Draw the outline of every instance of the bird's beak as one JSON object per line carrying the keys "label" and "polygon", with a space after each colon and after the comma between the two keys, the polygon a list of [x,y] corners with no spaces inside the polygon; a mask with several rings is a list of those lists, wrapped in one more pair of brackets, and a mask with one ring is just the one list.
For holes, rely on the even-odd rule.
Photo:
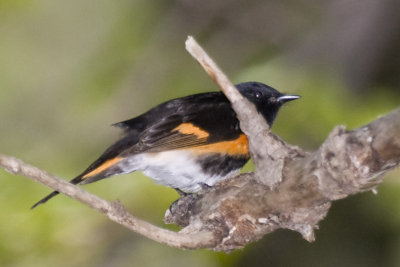
{"label": "bird's beak", "polygon": [[298,95],[283,95],[277,98],[278,103],[279,102],[282,103],[282,104],[290,101],[295,100],[301,97]]}

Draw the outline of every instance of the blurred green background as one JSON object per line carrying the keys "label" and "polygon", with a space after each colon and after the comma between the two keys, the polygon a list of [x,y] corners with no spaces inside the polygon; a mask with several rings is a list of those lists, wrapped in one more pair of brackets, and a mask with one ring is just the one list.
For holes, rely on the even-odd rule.
{"label": "blurred green background", "polygon": [[[0,0],[0,153],[14,156],[68,180],[79,173],[122,134],[120,130],[111,128],[110,124],[136,116],[164,100],[199,92],[219,90],[183,48],[187,35],[194,35],[235,82],[255,80],[266,83],[283,92],[303,95],[301,100],[289,104],[281,110],[273,130],[291,144],[299,145],[308,150],[315,150],[336,124],[344,124],[350,129],[363,125],[395,108],[400,102],[400,2],[396,0],[335,1],[291,0],[278,1],[212,0],[195,1],[191,0],[170,1],[138,0],[103,1]],[[239,251],[227,254],[204,250],[184,251],[158,244],[125,229],[79,203],[63,195],[32,211],[28,208],[51,190],[26,178],[10,175],[0,169],[0,266],[228,266],[400,266],[400,197],[399,170],[388,174],[377,195],[368,192],[336,202],[316,233],[317,241],[309,244],[297,234],[288,230],[277,231]],[[84,188],[108,200],[119,199],[134,215],[164,227],[162,220],[165,211],[178,196],[173,190],[156,185],[139,173],[104,180]],[[251,163],[245,169],[252,170]]]}

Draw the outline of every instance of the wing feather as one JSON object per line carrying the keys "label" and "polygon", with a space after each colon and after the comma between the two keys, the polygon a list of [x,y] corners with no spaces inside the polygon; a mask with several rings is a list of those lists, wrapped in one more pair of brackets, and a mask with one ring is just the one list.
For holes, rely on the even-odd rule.
{"label": "wing feather", "polygon": [[236,115],[232,109],[230,103],[221,92],[215,92],[188,96],[183,98],[176,99],[163,103],[138,117],[115,124],[125,129],[128,134],[136,132],[137,142],[119,153],[122,157],[134,154],[146,152],[158,152],[176,149],[201,146],[213,143],[237,138],[241,133]]}

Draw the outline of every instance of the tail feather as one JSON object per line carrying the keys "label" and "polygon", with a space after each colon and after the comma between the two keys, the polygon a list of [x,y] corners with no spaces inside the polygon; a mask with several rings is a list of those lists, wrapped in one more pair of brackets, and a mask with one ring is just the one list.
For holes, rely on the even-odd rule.
{"label": "tail feather", "polygon": [[[117,152],[121,150],[124,147],[121,145],[126,144],[119,141],[108,149],[101,157],[94,162],[82,173],[70,181],[71,184],[87,184],[124,172],[118,167],[118,163],[124,158],[118,156]],[[54,191],[33,205],[30,209],[33,209],[39,205],[45,203],[49,200],[60,193],[58,191]]]}
{"label": "tail feather", "polygon": [[[42,204],[46,203],[49,200],[59,194],[59,192],[58,191],[54,191],[48,195],[47,196],[43,198],[32,206],[31,209],[33,209],[39,205]],[[70,181],[71,184],[79,184],[83,179],[81,174]]]}

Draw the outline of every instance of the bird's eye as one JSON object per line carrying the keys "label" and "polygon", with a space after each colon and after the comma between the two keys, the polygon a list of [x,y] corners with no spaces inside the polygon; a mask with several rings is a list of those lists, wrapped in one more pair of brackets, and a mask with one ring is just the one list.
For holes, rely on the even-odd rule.
{"label": "bird's eye", "polygon": [[255,96],[257,99],[261,98],[262,95],[261,92],[255,92]]}

